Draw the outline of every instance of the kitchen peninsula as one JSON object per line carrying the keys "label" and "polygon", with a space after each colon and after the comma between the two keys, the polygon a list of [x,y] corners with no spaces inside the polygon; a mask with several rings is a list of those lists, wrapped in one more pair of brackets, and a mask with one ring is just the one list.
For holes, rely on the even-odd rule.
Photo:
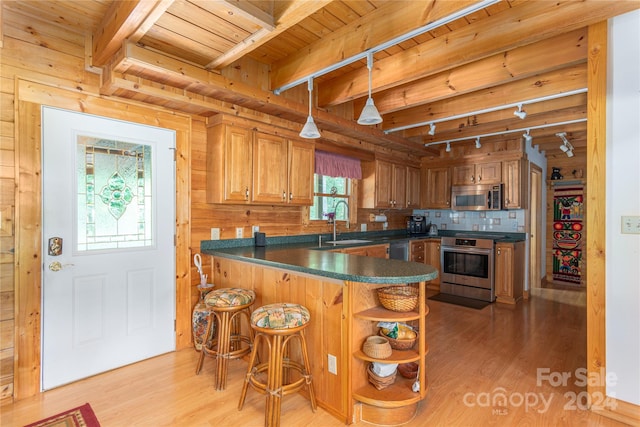
{"label": "kitchen peninsula", "polygon": [[[419,263],[352,255],[334,252],[340,245],[318,243],[318,235],[286,238],[287,243],[277,244],[270,243],[265,247],[253,247],[253,239],[240,239],[224,241],[202,241],[201,248],[203,254],[212,256],[210,276],[217,287],[238,287],[252,289],[257,293],[255,307],[276,302],[292,302],[304,305],[311,312],[311,323],[307,331],[308,346],[311,359],[314,388],[319,405],[347,424],[360,421],[390,425],[406,423],[414,417],[419,404],[426,396],[428,390],[426,358],[428,347],[426,340],[426,319],[428,308],[425,302],[426,282],[437,277],[437,270],[431,266]],[[367,369],[370,362],[377,361],[361,352],[363,341],[378,332],[377,323],[382,320],[408,322],[418,328],[418,341],[413,349],[406,351],[396,351],[383,362],[393,363],[420,362],[419,380],[420,386],[417,392],[412,391],[414,380],[405,379],[398,375],[394,384],[382,390],[378,390],[368,382]],[[411,312],[393,312],[380,307],[375,290],[384,286],[412,284],[419,289],[418,306]],[[357,246],[389,244],[384,239],[370,242],[360,242]]]}

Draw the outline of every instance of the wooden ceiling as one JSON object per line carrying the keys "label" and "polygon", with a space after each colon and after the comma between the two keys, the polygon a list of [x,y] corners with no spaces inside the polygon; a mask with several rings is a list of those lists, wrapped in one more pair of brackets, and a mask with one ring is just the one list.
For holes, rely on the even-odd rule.
{"label": "wooden ceiling", "polygon": [[[472,145],[479,134],[482,141],[518,139],[527,128],[541,150],[559,152],[560,139],[554,133],[565,132],[577,150],[586,145],[587,26],[640,7],[640,1],[552,1],[500,0],[463,16],[454,15],[482,3],[478,1],[286,0],[251,1],[231,0],[139,0],[127,1],[95,0],[56,0],[44,2],[3,2],[3,6],[25,15],[47,20],[86,37],[92,48],[87,65],[103,72],[103,93],[162,105],[180,111],[208,116],[224,112],[249,118],[257,112],[269,114],[271,123],[300,130],[308,115],[307,78],[314,76],[313,116],[326,141],[372,144],[383,149],[428,155],[436,150],[423,144],[456,140],[452,145]],[[362,54],[370,49],[373,53],[372,82],[373,99],[384,120],[379,126],[361,126],[355,122],[367,98],[368,72],[366,59]],[[274,89],[299,81],[304,82],[276,96]],[[522,120],[513,114],[518,103],[528,115]],[[399,37],[400,41],[381,50],[381,45]],[[424,26],[425,30],[409,37],[404,35]],[[429,122],[435,123],[435,135],[429,135]],[[484,136],[507,131],[512,131],[506,135]],[[324,72],[341,62],[345,65]]]}

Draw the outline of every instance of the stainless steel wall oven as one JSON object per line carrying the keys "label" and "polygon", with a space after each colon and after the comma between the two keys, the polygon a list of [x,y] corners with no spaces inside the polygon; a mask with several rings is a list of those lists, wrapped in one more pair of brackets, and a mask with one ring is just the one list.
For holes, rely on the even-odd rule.
{"label": "stainless steel wall oven", "polygon": [[458,236],[454,237],[443,237],[441,244],[441,279],[440,292],[492,302],[495,300],[494,276],[494,240],[488,239]]}

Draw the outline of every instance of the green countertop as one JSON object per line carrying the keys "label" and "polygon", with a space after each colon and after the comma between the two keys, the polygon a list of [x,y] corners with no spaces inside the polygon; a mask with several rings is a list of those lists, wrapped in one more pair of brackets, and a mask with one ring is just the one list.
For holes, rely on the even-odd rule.
{"label": "green countertop", "polygon": [[[439,275],[434,267],[420,263],[344,254],[329,251],[332,249],[354,247],[388,243],[399,240],[438,238],[449,233],[440,231],[440,236],[407,236],[405,232],[392,231],[382,232],[356,233],[346,233],[339,236],[340,239],[364,239],[370,242],[347,245],[338,245],[325,243],[332,238],[330,234],[322,234],[323,244],[319,245],[319,234],[294,236],[269,237],[265,247],[254,247],[254,238],[240,239],[201,241],[201,253],[209,255],[253,263],[266,266],[285,269],[339,280],[381,284],[399,284],[433,280]],[[521,233],[510,233],[504,240],[515,241],[525,239]]]}

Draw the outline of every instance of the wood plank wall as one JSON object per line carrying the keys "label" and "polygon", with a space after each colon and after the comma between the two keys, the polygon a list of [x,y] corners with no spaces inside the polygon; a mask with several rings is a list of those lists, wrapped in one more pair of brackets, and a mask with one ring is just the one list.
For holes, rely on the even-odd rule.
{"label": "wood plank wall", "polygon": [[[16,317],[16,308],[14,253],[16,242],[15,220],[17,171],[16,155],[16,83],[18,78],[73,91],[75,100],[57,99],[58,95],[52,95],[56,103],[74,102],[74,108],[84,108],[81,94],[99,96],[100,76],[85,69],[85,35],[66,31],[52,23],[22,16],[17,12],[4,9],[2,15],[2,28],[0,76],[0,211],[1,215],[0,236],[0,397],[3,401],[13,398],[14,392]],[[221,228],[221,238],[234,238],[236,227],[243,227],[245,236],[249,236],[252,225],[259,225],[268,236],[331,232],[331,227],[323,222],[310,223],[307,219],[307,209],[296,207],[212,205],[206,203],[205,191],[206,157],[206,131],[204,117],[192,117],[189,143],[192,149],[181,159],[191,165],[189,181],[178,183],[178,187],[191,187],[189,196],[177,201],[178,208],[186,215],[186,222],[178,223],[178,228],[190,229],[184,253],[177,254],[180,262],[189,267],[177,280],[186,280],[190,285],[190,297],[178,303],[191,306],[198,297],[195,287],[198,279],[191,261],[194,253],[199,251],[200,241],[209,239],[211,227]],[[258,79],[266,87],[267,71],[264,67],[248,63],[241,69],[236,69],[238,76],[230,76],[241,80]],[[350,231],[358,231],[361,223],[367,223],[368,230],[380,230],[383,224],[368,222],[369,214],[381,212],[373,209],[358,209],[355,199],[351,205],[357,219]],[[411,210],[386,211],[390,229],[405,228],[405,219]],[[185,316],[177,321],[184,327],[190,325],[190,316]],[[116,99],[114,105],[126,109],[126,105],[137,105]],[[38,384],[21,384],[32,390],[38,390]],[[39,360],[30,360],[25,363],[39,364]],[[345,116],[349,115],[350,111],[341,111]]]}
{"label": "wood plank wall", "polygon": [[[19,78],[73,91],[65,101],[58,91],[52,91],[52,104],[67,104],[70,109],[85,108],[84,95],[99,95],[100,77],[85,69],[85,38],[82,34],[70,33],[51,23],[23,17],[19,13],[5,9],[2,15],[3,33],[0,70],[0,209],[2,221],[0,228],[0,398],[3,402],[14,398],[17,317],[15,285],[16,281],[14,249],[16,245],[15,219],[17,182],[16,123],[16,86]],[[183,302],[178,296],[178,304],[192,306],[198,298],[196,287],[198,280],[192,261],[193,254],[199,251],[200,241],[210,238],[210,227],[221,228],[221,238],[234,238],[236,227],[244,227],[246,236],[250,235],[251,225],[259,224],[262,231],[271,236],[307,233],[331,232],[330,226],[323,222],[313,224],[306,220],[308,214],[305,208],[262,206],[234,206],[206,204],[206,130],[204,117],[192,117],[189,143],[192,149],[182,158],[191,166],[187,183],[176,183],[180,186],[190,186],[190,197],[177,201],[177,209],[185,212],[186,220],[178,224],[178,228],[190,227],[184,253],[178,253],[179,262],[188,267],[184,275],[178,271],[178,281],[187,280],[191,287]],[[267,74],[264,67],[247,63],[242,69],[235,69],[237,79],[257,78],[266,81]],[[396,211],[388,215],[391,228],[402,228],[408,211]],[[36,310],[36,323],[24,339],[39,341],[39,310]],[[20,385],[29,394],[40,389],[36,379],[22,381],[31,383]],[[358,223],[368,221],[369,214],[378,210],[357,210]],[[190,309],[188,315],[176,320],[182,329],[190,328]],[[23,366],[39,366],[38,353],[29,360],[22,360]],[[116,99],[115,105],[126,111],[131,104]],[[382,224],[369,223],[369,229],[381,229]],[[39,133],[39,128],[30,130],[35,135]],[[39,301],[29,302],[39,308]]]}

